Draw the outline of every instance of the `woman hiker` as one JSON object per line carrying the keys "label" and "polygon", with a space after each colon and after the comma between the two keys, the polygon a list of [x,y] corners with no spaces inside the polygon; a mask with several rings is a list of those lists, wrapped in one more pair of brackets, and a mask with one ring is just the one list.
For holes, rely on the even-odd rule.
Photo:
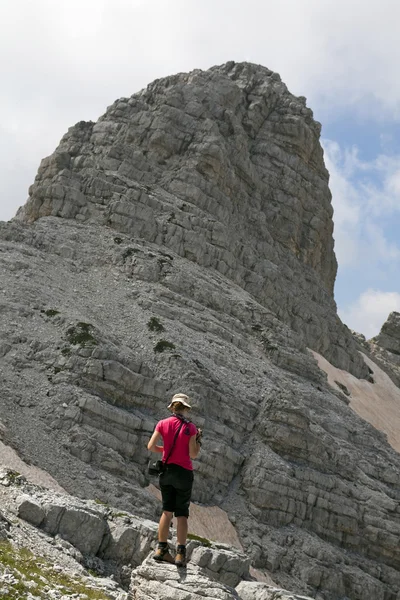
{"label": "woman hiker", "polygon": [[[173,415],[158,422],[147,447],[152,452],[163,453],[162,459],[165,463],[167,457],[168,459],[164,471],[159,478],[162,500],[163,511],[159,522],[158,535],[158,545],[153,558],[158,561],[174,562],[176,566],[184,567],[186,563],[186,544],[188,529],[189,506],[190,502],[193,482],[193,469],[191,459],[195,459],[200,452],[202,432],[187,418],[191,408],[188,396],[179,392],[173,396],[168,408]],[[174,513],[177,520],[177,548],[175,561],[169,552],[167,541],[169,528]],[[157,445],[162,440],[163,446]]]}

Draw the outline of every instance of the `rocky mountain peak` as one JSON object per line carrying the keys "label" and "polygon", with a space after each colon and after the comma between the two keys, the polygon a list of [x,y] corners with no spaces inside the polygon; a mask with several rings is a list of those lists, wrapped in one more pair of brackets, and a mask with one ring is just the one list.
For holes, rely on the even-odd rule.
{"label": "rocky mountain peak", "polygon": [[262,66],[232,62],[204,71],[198,70],[157,80],[135,95],[117,100],[96,123],[79,122],[69,130],[54,153],[42,162],[28,201],[16,218],[29,223],[45,216],[61,217],[83,223],[97,223],[168,249],[204,268],[212,268],[248,292],[297,332],[308,346],[326,355],[332,362],[361,376],[366,374],[365,366],[356,353],[353,339],[337,320],[333,292],[337,266],[334,251],[331,197],[319,139],[320,129],[303,97],[297,98],[290,93],[277,74]]}
{"label": "rocky mountain peak", "polygon": [[[166,221],[164,236],[168,241],[168,230],[179,224],[184,216],[206,220],[215,237],[221,237],[223,227],[230,238],[237,231],[227,248],[237,259],[242,245],[252,247],[262,244],[257,257],[261,260],[271,259],[280,246],[290,251],[300,260],[316,271],[328,291],[332,293],[336,270],[332,237],[332,216],[328,179],[319,142],[320,125],[314,121],[304,99],[290,94],[278,75],[261,66],[230,63],[204,72],[199,70],[155,81],[140,93],[116,101],[96,124],[81,122],[70,129],[53,155],[43,161],[26,205],[19,214],[19,218],[30,221],[49,215],[99,222],[133,234],[141,234],[160,244],[160,221],[171,216],[171,207],[179,213]],[[126,214],[128,204],[139,204],[152,208],[147,225],[137,224],[137,215]],[[210,264],[216,268],[219,256],[210,256]],[[204,234],[204,241],[213,244],[212,236]],[[152,196],[157,198],[158,206],[152,207]],[[190,253],[190,241],[184,243]],[[129,218],[121,222],[121,215]]]}
{"label": "rocky mountain peak", "polygon": [[[58,547],[72,576],[76,561],[103,574],[118,571],[123,592],[108,580],[109,598],[125,600],[129,586],[136,599],[170,597],[176,592],[196,597],[253,600],[310,596],[319,600],[396,599],[400,588],[399,526],[400,367],[393,352],[354,335],[339,321],[332,292],[337,267],[333,249],[331,201],[317,124],[303,99],[292,96],[277,74],[257,65],[228,63],[219,67],[163,78],[130,98],[118,99],[96,123],[80,122],[69,130],[54,153],[42,161],[28,201],[13,221],[0,225],[0,463],[28,476],[26,483],[14,472],[0,476],[0,537],[19,548],[32,538],[32,551],[45,549],[54,564]],[[150,554],[161,509],[156,480],[149,479],[147,443],[158,420],[167,416],[170,396],[183,391],[191,397],[193,422],[204,430],[203,446],[196,467],[189,529],[192,535],[209,543],[194,547],[186,581],[179,579],[173,567],[155,573]],[[385,331],[395,340],[397,316]],[[10,586],[11,575],[0,563],[0,574]],[[87,526],[97,539],[88,549]],[[56,487],[54,497],[40,486]],[[94,583],[80,570],[86,586]],[[255,572],[262,581],[249,581]],[[239,553],[223,545],[232,543]]]}

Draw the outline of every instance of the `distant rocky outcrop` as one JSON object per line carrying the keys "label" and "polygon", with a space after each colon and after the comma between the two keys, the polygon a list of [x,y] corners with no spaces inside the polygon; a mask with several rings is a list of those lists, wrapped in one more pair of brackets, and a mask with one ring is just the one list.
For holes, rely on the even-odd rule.
{"label": "distant rocky outcrop", "polygon": [[391,312],[387,320],[382,327],[380,332],[378,336],[374,338],[374,342],[386,350],[396,355],[400,356],[400,313],[396,312]]}
{"label": "distant rocky outcrop", "polygon": [[[97,123],[80,123],[70,129],[53,155],[43,161],[27,203],[11,223],[0,223],[0,438],[24,460],[45,470],[65,491],[85,500],[98,500],[142,520],[158,521],[161,506],[149,489],[146,444],[157,420],[167,415],[166,406],[173,392],[184,391],[192,397],[194,421],[204,429],[204,445],[195,466],[194,501],[226,511],[252,568],[281,588],[322,600],[395,600],[400,586],[400,459],[384,433],[353,411],[352,390],[374,387],[374,348],[351,333],[338,319],[332,293],[336,271],[328,178],[319,141],[319,129],[304,101],[291,95],[277,74],[257,65],[229,63],[223,66],[155,81],[144,91],[114,103]],[[157,590],[182,586],[182,594],[190,594],[190,582],[170,581],[163,571],[153,578],[145,559],[137,566],[136,598],[157,598]],[[309,349],[347,374],[352,386],[342,376],[330,381]],[[259,600],[275,596],[249,580],[240,597]],[[38,528],[51,526],[41,503],[32,511]],[[385,368],[395,382],[396,372],[388,350]],[[199,551],[208,570],[214,557]],[[67,513],[56,506],[57,525]]]}
{"label": "distant rocky outcrop", "polygon": [[370,340],[364,340],[363,347],[369,352],[371,357],[386,371],[388,375],[399,388],[400,386],[400,313],[396,312],[391,312],[383,325],[379,334]]}

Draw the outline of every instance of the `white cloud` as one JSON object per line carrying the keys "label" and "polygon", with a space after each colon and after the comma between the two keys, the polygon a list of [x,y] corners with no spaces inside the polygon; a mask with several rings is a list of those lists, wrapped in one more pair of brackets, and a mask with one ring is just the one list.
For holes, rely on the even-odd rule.
{"label": "white cloud", "polygon": [[343,322],[348,325],[351,329],[364,334],[368,340],[377,335],[391,311],[396,311],[400,312],[400,293],[394,292],[385,292],[372,289],[368,289],[360,295],[356,302],[352,303],[349,307],[344,310],[339,310],[339,315]]}
{"label": "white cloud", "polygon": [[357,148],[342,150],[337,142],[323,140],[326,165],[330,173],[330,186],[334,211],[334,225],[335,251],[341,268],[369,265],[370,269],[388,262],[400,259],[400,249],[395,240],[391,240],[385,232],[386,227],[391,218],[400,218],[400,156],[392,156],[380,155],[372,161],[360,161]]}
{"label": "white cloud", "polygon": [[394,199],[395,197],[398,202],[400,198],[400,165],[399,168],[394,171],[388,178],[387,183],[387,188],[389,193],[393,195]]}
{"label": "white cloud", "polygon": [[324,156],[326,166],[330,174],[330,188],[332,192],[335,212],[335,224],[340,226],[343,224],[347,226],[357,225],[360,220],[361,205],[358,191],[352,182],[349,176],[349,162],[347,159],[343,161],[343,153],[338,143],[330,140],[323,140]]}

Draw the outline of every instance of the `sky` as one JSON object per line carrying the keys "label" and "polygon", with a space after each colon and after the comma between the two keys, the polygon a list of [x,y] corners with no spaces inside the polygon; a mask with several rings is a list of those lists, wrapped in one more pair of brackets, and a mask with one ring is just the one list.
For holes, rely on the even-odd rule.
{"label": "sky", "polygon": [[396,0],[227,0],[70,0],[66,2],[50,0],[0,0],[0,178],[2,189],[0,200],[0,220],[9,220],[26,200],[41,159],[53,152],[68,127],[81,120],[96,120],[115,99],[132,95],[157,78],[196,68],[204,69],[232,60],[261,64],[279,73],[291,92],[305,97],[316,119],[322,123],[322,142],[333,197],[335,250],[339,265],[335,293],[339,316],[352,329],[370,338],[376,335],[391,311],[400,309],[400,79],[399,75],[400,3]]}

